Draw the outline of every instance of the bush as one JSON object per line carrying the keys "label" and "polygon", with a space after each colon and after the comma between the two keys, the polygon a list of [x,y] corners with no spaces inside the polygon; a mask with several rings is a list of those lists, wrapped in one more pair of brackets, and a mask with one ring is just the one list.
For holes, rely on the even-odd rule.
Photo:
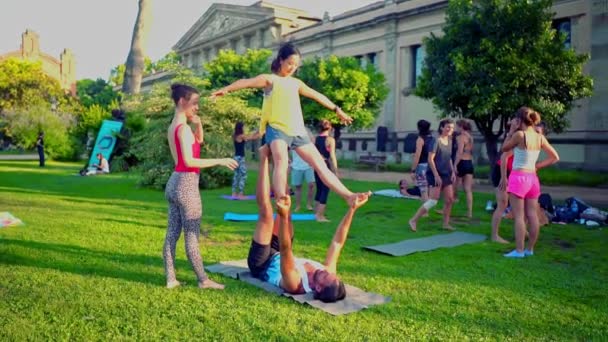
{"label": "bush", "polygon": [[[163,189],[174,169],[174,164],[167,141],[167,129],[170,124],[174,114],[174,108],[170,95],[170,87],[166,84],[159,84],[154,86],[151,92],[138,98],[131,98],[127,118],[133,113],[144,113],[148,123],[140,133],[134,135],[130,143],[131,148],[129,152],[139,161],[137,168],[141,176],[140,185]],[[206,94],[202,94],[199,112],[205,133],[205,143],[201,149],[201,158],[225,158],[233,155],[232,136],[234,125],[237,121],[242,121],[247,125],[251,125],[259,119],[259,110],[248,107],[246,101],[238,97],[228,96],[213,102],[206,100]],[[222,167],[215,167],[201,171],[200,186],[206,189],[229,185],[232,177],[232,171]],[[207,83],[187,72],[183,72],[173,81],[189,84],[202,90]]]}
{"label": "bush", "polygon": [[63,160],[73,160],[79,152],[75,143],[68,134],[71,127],[74,125],[75,119],[72,114],[61,112],[54,113],[46,104],[32,106],[27,109],[18,109],[5,112],[3,115],[7,123],[6,129],[14,139],[13,142],[23,149],[34,149],[39,131],[45,132],[45,152],[52,158]]}

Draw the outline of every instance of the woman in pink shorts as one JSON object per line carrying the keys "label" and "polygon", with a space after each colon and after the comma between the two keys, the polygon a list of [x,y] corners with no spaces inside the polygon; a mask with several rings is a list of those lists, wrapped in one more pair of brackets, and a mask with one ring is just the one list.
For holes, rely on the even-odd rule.
{"label": "woman in pink shorts", "polygon": [[[539,224],[537,213],[537,202],[540,195],[540,184],[536,173],[538,169],[549,166],[559,161],[559,156],[543,135],[537,133],[535,127],[540,121],[540,114],[528,107],[522,107],[517,111],[515,119],[511,123],[518,126],[519,130],[512,135],[510,139],[503,144],[502,151],[507,152],[513,151],[513,167],[508,179],[507,190],[514,218],[516,249],[504,255],[506,257],[522,258],[534,255],[534,247],[538,238]],[[526,227],[526,217],[529,224],[529,235],[528,248],[524,250]],[[537,163],[538,158],[541,150],[545,151],[549,158]],[[505,188],[505,182],[503,177],[499,186],[501,190]],[[502,153],[505,160],[508,153]]]}

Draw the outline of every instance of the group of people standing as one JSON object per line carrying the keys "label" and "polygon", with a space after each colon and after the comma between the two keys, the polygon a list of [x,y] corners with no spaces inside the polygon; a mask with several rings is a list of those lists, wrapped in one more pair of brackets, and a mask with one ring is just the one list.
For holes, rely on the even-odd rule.
{"label": "group of people standing", "polygon": [[429,211],[438,203],[439,198],[443,196],[444,205],[442,210],[443,220],[443,228],[447,230],[454,230],[450,223],[450,218],[452,206],[455,200],[455,192],[458,184],[462,184],[466,194],[467,204],[467,216],[472,219],[473,203],[472,189],[474,169],[472,160],[473,142],[470,123],[466,120],[459,120],[456,124],[458,134],[454,135],[455,127],[453,119],[440,120],[437,138],[432,135],[430,122],[421,119],[417,124],[419,135],[416,141],[416,148],[413,160],[411,172],[417,186],[421,191],[421,197],[423,204],[409,221],[410,229],[416,233],[418,220],[423,216],[427,216]]}
{"label": "group of people standing", "polygon": [[[260,150],[260,168],[256,189],[259,217],[253,237],[248,259],[249,267],[254,276],[278,286],[291,293],[312,292],[317,299],[330,302],[345,298],[345,286],[337,276],[336,266],[356,209],[366,203],[372,192],[354,193],[345,187],[336,175],[335,141],[330,137],[331,125],[327,120],[321,121],[321,130],[313,144],[304,125],[300,100],[300,95],[313,99],[336,114],[343,124],[351,124],[352,118],[325,96],[310,88],[300,80],[292,76],[300,64],[300,53],[292,44],[284,44],[271,66],[272,73],[260,75],[250,79],[242,79],[212,93],[211,100],[243,88],[260,88],[264,90],[264,97],[260,130],[252,135],[246,135],[242,124],[236,124],[234,135],[235,158],[205,159],[200,158],[200,146],[204,140],[203,126],[197,113],[200,95],[197,90],[187,85],[175,84],[171,87],[175,108],[175,115],[167,131],[168,144],[176,167],[166,186],[165,195],[169,205],[168,224],[163,253],[168,288],[179,287],[174,268],[176,243],[183,229],[185,235],[186,253],[196,275],[199,288],[224,289],[223,285],[209,279],[204,270],[199,248],[199,241],[202,206],[198,185],[200,169],[217,166],[223,166],[236,171],[233,182],[233,196],[243,196],[246,173],[244,146],[245,141],[261,137],[263,142]],[[293,257],[291,246],[294,235],[291,219],[291,200],[289,196],[287,182],[290,151],[313,169],[317,181],[316,216],[319,221],[327,221],[324,213],[330,188],[347,201],[349,209],[340,223],[332,240],[324,264],[314,263]],[[278,217],[273,218],[271,202],[271,184],[277,207]],[[270,177],[270,160],[274,166]]]}
{"label": "group of people standing", "polygon": [[[292,44],[284,44],[280,49],[271,66],[272,73],[237,81],[212,93],[211,100],[243,88],[263,88],[264,96],[260,129],[254,134],[245,134],[242,122],[236,125],[233,137],[235,152],[235,158],[204,159],[200,157],[200,146],[204,140],[203,127],[198,112],[200,95],[197,90],[187,85],[175,84],[171,87],[175,108],[175,115],[167,131],[167,138],[175,168],[166,186],[165,195],[169,203],[168,224],[163,253],[168,288],[179,286],[174,269],[176,243],[183,229],[185,237],[186,253],[201,288],[224,289],[223,285],[209,279],[204,270],[199,245],[202,204],[198,185],[200,169],[221,165],[235,171],[232,193],[236,197],[244,196],[244,186],[247,175],[244,143],[249,140],[262,138],[262,146],[259,150],[260,166],[256,189],[259,217],[249,250],[248,265],[254,276],[278,286],[291,293],[313,293],[316,299],[331,302],[345,298],[345,286],[337,276],[337,261],[346,240],[355,211],[367,202],[371,192],[353,193],[343,185],[337,175],[337,163],[335,153],[335,142],[330,135],[332,127],[329,121],[322,119],[320,132],[313,143],[304,123],[299,96],[308,97],[336,114],[343,124],[350,124],[353,120],[337,105],[293,76],[300,64],[301,54]],[[438,137],[431,136],[430,122],[422,120],[418,124],[419,134],[412,172],[422,193],[423,203],[409,223],[411,229],[416,232],[418,220],[437,204],[438,199],[443,195],[443,228],[451,230],[450,215],[454,197],[454,184],[460,179],[465,190],[467,200],[468,216],[472,217],[473,141],[470,124],[462,120],[456,123],[460,134],[454,141],[454,123],[450,118],[439,122]],[[517,249],[504,256],[519,257],[533,255],[534,245],[538,235],[538,221],[531,213],[540,192],[536,170],[552,164],[558,160],[557,154],[544,137],[534,132],[534,125],[540,121],[540,114],[523,106],[511,122],[511,129],[502,149],[501,175],[498,188],[509,193],[509,199],[515,215]],[[292,175],[296,189],[303,179],[311,183],[307,166],[313,170],[317,187],[316,202],[316,216],[318,221],[326,221],[325,208],[329,191],[333,191],[347,202],[348,210],[338,226],[328,249],[326,260],[322,265],[293,257],[292,246],[294,230],[291,220],[291,201],[288,190],[289,150],[292,155]],[[528,249],[524,247],[526,217],[530,227]],[[278,215],[274,219],[271,201],[271,186],[273,191]],[[513,153],[513,170],[507,175],[507,157]],[[536,164],[541,149],[547,152],[549,158]],[[298,199],[297,210],[302,205]],[[270,173],[270,162],[274,168]]]}
{"label": "group of people standing", "polygon": [[[499,225],[509,203],[513,212],[516,244],[516,249],[504,256],[519,258],[533,255],[539,231],[538,200],[541,193],[537,171],[558,162],[560,157],[544,136],[544,127],[539,113],[528,107],[521,107],[508,123],[509,129],[502,147],[501,159],[492,167],[492,181],[495,188],[497,205],[493,214],[491,240],[501,243],[509,243],[499,233]],[[474,172],[473,159],[474,140],[471,134],[471,124],[466,120],[458,120],[456,124],[457,134],[454,134],[454,122],[450,119],[440,120],[437,138],[431,134],[430,123],[421,119],[417,124],[419,133],[411,171],[417,187],[421,190],[422,205],[408,223],[412,231],[416,232],[419,219],[424,216],[438,203],[439,198],[443,196],[443,229],[454,230],[450,223],[451,208],[455,200],[456,185],[462,184],[466,195],[467,217],[471,218],[473,213],[473,196],[472,189]],[[540,150],[546,152],[547,158],[538,162]],[[524,248],[526,234],[529,238],[528,248]]]}

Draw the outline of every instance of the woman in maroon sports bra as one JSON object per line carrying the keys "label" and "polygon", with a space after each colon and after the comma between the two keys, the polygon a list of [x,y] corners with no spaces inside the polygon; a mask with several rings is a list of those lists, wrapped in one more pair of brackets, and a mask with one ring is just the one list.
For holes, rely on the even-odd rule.
{"label": "woman in maroon sports bra", "polygon": [[[172,96],[176,106],[174,118],[167,132],[167,136],[172,156],[176,166],[166,186],[165,196],[169,203],[168,224],[163,253],[168,288],[173,288],[181,285],[176,279],[174,265],[176,244],[183,228],[185,239],[186,254],[198,279],[198,287],[203,288],[223,289],[225,287],[209,279],[204,270],[199,248],[199,241],[202,207],[199,189],[199,183],[200,169],[221,165],[233,170],[239,165],[233,158],[213,159],[200,159],[200,146],[203,142],[203,130],[200,118],[197,114],[199,99],[199,94],[197,90],[187,85],[173,84],[171,88]],[[195,126],[194,132],[188,124],[188,121]]]}

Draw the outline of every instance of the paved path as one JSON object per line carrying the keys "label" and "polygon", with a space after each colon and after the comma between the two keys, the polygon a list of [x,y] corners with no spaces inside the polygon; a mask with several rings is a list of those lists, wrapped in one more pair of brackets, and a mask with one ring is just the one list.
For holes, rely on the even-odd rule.
{"label": "paved path", "polygon": [[[608,208],[608,188],[565,186],[546,186],[542,185],[542,193],[549,193],[555,201],[561,201],[569,197],[577,196],[590,204],[603,208]],[[370,181],[387,182],[395,184],[396,189],[398,181],[404,178],[404,174],[397,172],[381,172],[363,171],[344,169],[340,169],[341,178],[363,181]],[[487,180],[477,179],[475,181],[474,191],[490,193],[494,193],[494,188]]]}
{"label": "paved path", "polygon": [[0,154],[0,160],[38,160],[39,156],[36,154],[13,154],[15,155],[9,154]]}
{"label": "paved path", "polygon": [[[555,203],[559,203],[567,198],[575,196],[580,198],[589,204],[602,208],[608,208],[608,188],[590,187],[562,186],[542,186],[542,192],[550,194]],[[404,173],[384,171],[383,172],[365,171],[346,169],[340,169],[340,178],[349,179],[360,181],[381,182],[393,183],[396,190],[398,182],[405,177]],[[494,193],[494,187],[490,184],[488,180],[480,179],[475,179],[474,192]],[[250,170],[257,170],[257,163],[248,161]]]}

